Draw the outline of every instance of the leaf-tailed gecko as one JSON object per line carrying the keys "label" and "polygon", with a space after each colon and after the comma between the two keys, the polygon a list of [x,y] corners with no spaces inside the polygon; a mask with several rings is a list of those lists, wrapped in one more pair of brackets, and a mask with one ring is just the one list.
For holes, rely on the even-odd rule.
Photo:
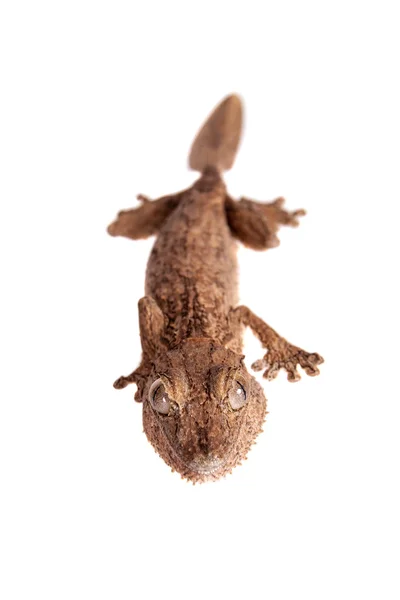
{"label": "leaf-tailed gecko", "polygon": [[242,105],[238,96],[232,94],[221,102],[203,125],[193,143],[189,157],[189,167],[202,175],[189,189],[151,201],[140,194],[141,207],[120,212],[108,229],[110,235],[138,239],[157,236],[147,266],[144,297],[138,301],[142,356],[140,364],[130,375],[115,380],[114,387],[120,389],[133,382],[138,387],[134,398],[143,404],[143,423],[148,439],[166,463],[183,477],[194,482],[219,479],[244,459],[260,431],[266,415],[266,400],[261,385],[247,372],[242,351],[243,327],[250,327],[266,350],[265,355],[251,366],[255,371],[263,370],[264,378],[272,380],[282,368],[291,382],[299,381],[298,364],[309,376],[317,375],[322,356],[307,352],[289,343],[246,306],[237,306],[237,240],[256,251],[278,246],[277,231],[280,225],[296,226],[304,210],[284,211],[282,197],[270,203],[257,202],[246,198],[235,201],[228,195],[221,173],[231,168],[237,151],[242,127]]}

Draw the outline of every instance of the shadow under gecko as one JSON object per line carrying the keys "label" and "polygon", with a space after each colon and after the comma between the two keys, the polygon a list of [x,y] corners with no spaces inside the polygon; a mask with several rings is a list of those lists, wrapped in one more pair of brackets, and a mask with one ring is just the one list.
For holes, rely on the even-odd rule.
{"label": "shadow under gecko", "polygon": [[135,382],[138,387],[134,398],[143,404],[143,423],[148,439],[167,464],[185,478],[195,482],[218,479],[242,461],[261,429],[266,413],[266,399],[260,384],[247,372],[242,351],[243,328],[249,326],[267,351],[263,358],[252,365],[253,370],[264,370],[263,376],[271,381],[281,368],[286,370],[289,381],[299,381],[298,364],[310,375],[315,376],[323,359],[316,353],[309,353],[289,343],[245,306],[237,306],[237,269],[236,252],[237,240],[256,251],[278,246],[277,231],[281,225],[296,226],[303,211],[286,212],[282,197],[270,203],[261,203],[245,198],[235,202],[228,194],[220,173],[231,168],[237,151],[242,127],[242,105],[237,95],[230,95],[216,108],[197,135],[189,155],[189,167],[202,174],[190,189],[152,201],[141,195],[137,197],[142,203],[139,208],[120,212],[108,229],[110,235],[139,239],[157,235],[148,263],[144,296],[139,302],[139,317],[142,357],[140,365],[129,375],[118,379],[113,385],[117,390]]}

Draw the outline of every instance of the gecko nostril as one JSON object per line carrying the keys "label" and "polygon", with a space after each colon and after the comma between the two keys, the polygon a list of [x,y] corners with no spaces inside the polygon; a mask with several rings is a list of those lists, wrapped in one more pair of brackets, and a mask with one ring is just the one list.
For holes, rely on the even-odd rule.
{"label": "gecko nostril", "polygon": [[206,428],[202,426],[198,425],[197,428],[198,447],[202,454],[206,457],[209,453],[210,447],[207,428]]}

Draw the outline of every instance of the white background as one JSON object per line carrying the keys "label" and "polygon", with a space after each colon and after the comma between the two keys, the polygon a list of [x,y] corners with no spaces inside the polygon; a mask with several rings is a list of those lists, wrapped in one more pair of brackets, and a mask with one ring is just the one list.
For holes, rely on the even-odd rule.
{"label": "white background", "polygon": [[[0,27],[1,77],[1,412],[1,598],[10,599],[254,598],[283,599],[398,599],[400,595],[398,311],[399,97],[399,22],[395,2],[217,2],[89,2],[13,2],[1,3]],[[215,104],[231,91],[243,95],[246,109],[245,135],[234,169],[225,176],[231,195],[267,200],[283,194],[290,209],[304,207],[309,212],[298,229],[281,231],[281,247],[262,254],[240,248],[241,300],[291,341],[326,357],[320,376],[289,385],[284,376],[265,386],[269,411],[265,429],[245,464],[219,483],[192,486],[170,471],[153,451],[142,432],[141,407],[133,402],[133,389],[114,391],[112,381],[135,368],[140,357],[136,303],[143,293],[145,263],[153,240],[138,242],[109,238],[104,230],[119,209],[134,206],[138,191],[153,197],[183,189],[196,178],[186,167],[186,156],[194,134]],[[260,357],[261,347],[247,335],[248,361]]]}

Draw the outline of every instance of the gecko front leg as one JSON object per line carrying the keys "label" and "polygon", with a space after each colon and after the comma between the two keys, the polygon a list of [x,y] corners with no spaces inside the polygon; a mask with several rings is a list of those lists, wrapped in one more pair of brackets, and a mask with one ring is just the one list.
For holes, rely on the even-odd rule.
{"label": "gecko front leg", "polygon": [[139,402],[142,401],[142,396],[146,381],[151,373],[152,367],[152,362],[159,349],[164,346],[163,339],[164,326],[165,320],[162,312],[153,298],[149,296],[145,296],[139,300],[138,306],[139,312],[139,323],[142,351],[142,358],[139,367],[133,371],[130,375],[119,377],[113,384],[116,389],[122,389],[132,383],[136,383],[137,389],[135,396],[135,400]]}
{"label": "gecko front leg", "polygon": [[298,217],[305,215],[305,211],[301,209],[294,211],[286,211],[283,207],[284,203],[284,199],[280,197],[270,203],[257,202],[244,197],[237,201],[226,195],[225,206],[228,224],[234,236],[241,241],[244,245],[256,250],[263,250],[275,247],[279,245],[279,241],[277,233],[281,225],[286,225],[294,227],[299,225]]}
{"label": "gecko front leg", "polygon": [[167,217],[171,214],[178,204],[185,191],[179,193],[162,197],[156,200],[150,200],[147,196],[140,194],[136,198],[142,203],[138,208],[127,210],[123,210],[119,212],[115,221],[109,225],[107,230],[110,235],[115,236],[122,236],[131,239],[144,239],[157,233]]}
{"label": "gecko front leg", "polygon": [[292,345],[245,306],[240,306],[231,310],[231,319],[235,320],[245,326],[249,326],[265,348],[268,350],[263,358],[253,363],[252,368],[256,371],[260,371],[264,369],[263,377],[269,380],[274,379],[282,368],[286,370],[288,381],[293,382],[300,380],[300,375],[296,369],[299,364],[309,376],[315,376],[319,374],[318,365],[324,362],[323,358],[317,353],[309,353],[296,346]]}

